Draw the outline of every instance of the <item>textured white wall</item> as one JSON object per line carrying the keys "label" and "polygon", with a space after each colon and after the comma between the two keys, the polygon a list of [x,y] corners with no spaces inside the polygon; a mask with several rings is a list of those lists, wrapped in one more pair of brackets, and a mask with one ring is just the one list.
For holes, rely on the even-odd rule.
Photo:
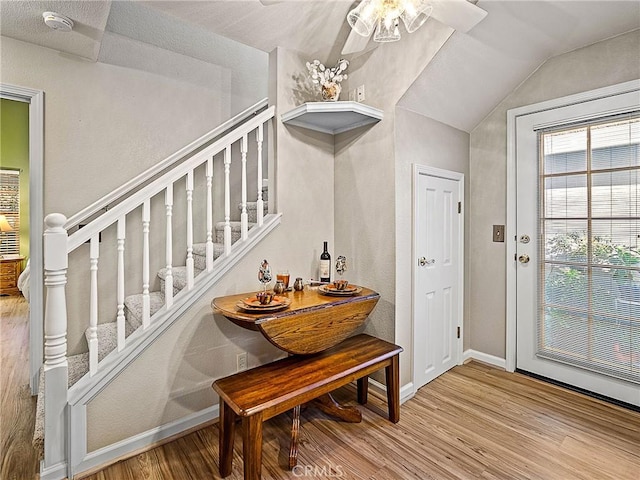
{"label": "textured white wall", "polygon": [[501,358],[505,358],[506,260],[505,243],[492,243],[492,224],[506,224],[506,147],[507,143],[506,116],[508,110],[514,108],[640,78],[640,63],[637,56],[640,51],[640,30],[632,32],[610,39],[549,59],[512,93],[505,98],[471,133],[470,146],[470,204],[468,214],[470,218],[469,251],[474,252],[469,264],[470,274],[470,327],[466,332],[470,337],[470,348]]}
{"label": "textured white wall", "polygon": [[148,168],[214,127],[229,117],[228,72],[220,72],[211,79],[212,88],[205,88],[141,70],[91,62],[2,36],[1,56],[2,82],[43,90],[45,94],[45,212],[60,212],[70,216],[114,189],[130,178]]}

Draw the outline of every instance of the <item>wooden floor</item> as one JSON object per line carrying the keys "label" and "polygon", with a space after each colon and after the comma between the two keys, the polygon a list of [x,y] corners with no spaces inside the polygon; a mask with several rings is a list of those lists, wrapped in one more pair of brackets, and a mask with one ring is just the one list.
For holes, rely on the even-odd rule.
{"label": "wooden floor", "polygon": [[39,462],[31,445],[34,428],[36,399],[31,396],[29,388],[29,349],[28,306],[23,296],[0,296],[0,447],[0,479],[5,480],[14,480],[33,479],[39,467]]}
{"label": "wooden floor", "polygon": [[[285,414],[266,422],[264,434],[263,479],[321,478],[366,479],[531,479],[638,480],[640,476],[640,413],[620,408],[522,376],[472,362],[455,368],[424,387],[401,408],[401,421],[396,426],[385,420],[386,404],[371,394],[369,408],[363,408],[363,422],[359,424],[338,423],[311,409],[303,411],[298,466],[294,471],[287,471],[289,418]],[[25,350],[27,342],[26,329],[18,327],[12,317],[14,308],[4,298],[0,300],[2,312],[2,479],[33,479],[37,466],[29,445],[35,404],[27,395]],[[215,424],[184,437],[118,463],[85,478],[92,480],[185,480],[218,479],[218,428]],[[232,480],[242,480],[241,439],[237,434]],[[355,406],[355,391],[343,388],[336,396]]]}

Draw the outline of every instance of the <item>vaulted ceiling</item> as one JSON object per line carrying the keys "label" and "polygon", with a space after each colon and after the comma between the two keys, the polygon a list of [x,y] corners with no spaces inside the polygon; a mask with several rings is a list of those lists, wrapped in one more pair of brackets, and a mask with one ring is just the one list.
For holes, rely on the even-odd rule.
{"label": "vaulted ceiling", "polygon": [[[278,46],[301,52],[310,59],[317,58],[329,62],[338,58],[350,29],[344,17],[356,2],[349,0],[312,0],[142,1],[84,1],[62,0],[41,1],[1,0],[0,5],[0,34],[98,62],[105,30],[222,66],[233,66],[235,42],[268,52]],[[476,5],[488,12],[487,17],[468,33],[455,32],[400,101],[400,105],[465,131],[470,131],[510,92],[548,58],[640,27],[640,2],[632,0],[477,0]],[[43,11],[55,11],[71,18],[75,23],[74,32],[66,34],[49,30],[42,21]]]}

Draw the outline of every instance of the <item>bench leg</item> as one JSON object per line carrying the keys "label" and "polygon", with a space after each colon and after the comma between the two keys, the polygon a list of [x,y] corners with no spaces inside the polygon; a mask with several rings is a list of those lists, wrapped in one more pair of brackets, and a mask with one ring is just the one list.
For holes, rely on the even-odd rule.
{"label": "bench leg", "polygon": [[220,402],[219,419],[219,471],[221,476],[225,477],[231,474],[232,469],[233,451],[235,432],[236,413],[229,407],[225,403],[221,397]]}
{"label": "bench leg", "polygon": [[359,404],[365,405],[368,400],[368,376],[364,376],[357,380],[357,399]]}
{"label": "bench leg", "polygon": [[293,417],[291,434],[291,438],[289,460],[289,468],[292,469],[297,465],[297,460],[299,440],[300,416],[301,406],[297,405],[292,411]]}
{"label": "bench leg", "polygon": [[243,432],[243,444],[244,480],[260,480],[261,476],[262,450],[262,430],[263,416],[261,412],[250,416],[242,418]]}
{"label": "bench leg", "polygon": [[398,423],[400,416],[399,387],[399,355],[395,355],[390,360],[390,364],[385,367],[386,386],[389,417],[389,420],[394,423]]}

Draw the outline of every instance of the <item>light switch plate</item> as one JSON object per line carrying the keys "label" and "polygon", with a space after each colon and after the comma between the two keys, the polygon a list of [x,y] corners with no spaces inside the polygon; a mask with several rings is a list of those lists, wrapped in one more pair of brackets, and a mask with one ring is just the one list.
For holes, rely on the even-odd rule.
{"label": "light switch plate", "polygon": [[493,225],[493,242],[504,242],[505,229],[505,225]]}

